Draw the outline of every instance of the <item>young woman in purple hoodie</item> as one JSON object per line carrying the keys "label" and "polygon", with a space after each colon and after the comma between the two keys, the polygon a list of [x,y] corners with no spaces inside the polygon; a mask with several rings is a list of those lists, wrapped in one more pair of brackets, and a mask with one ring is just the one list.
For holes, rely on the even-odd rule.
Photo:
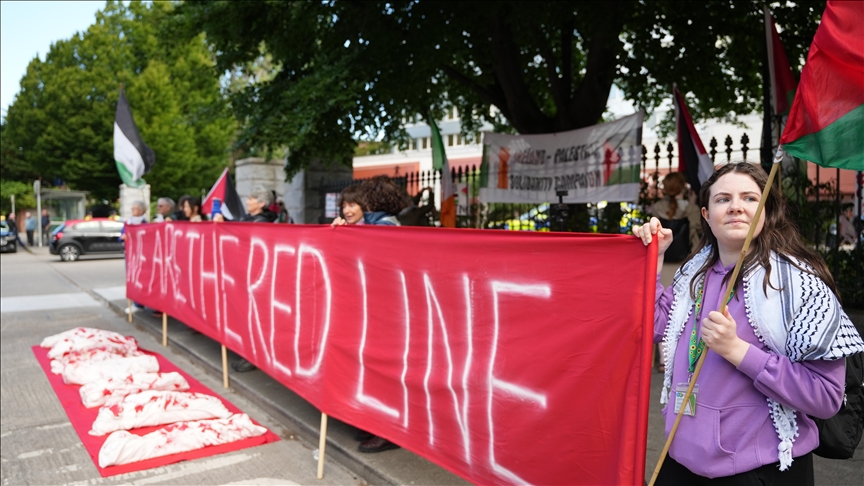
{"label": "young woman in purple hoodie", "polygon": [[[836,414],[843,400],[845,377],[844,357],[864,351],[864,342],[840,306],[833,280],[822,258],[804,245],[796,227],[785,215],[781,191],[771,190],[759,221],[752,221],[768,178],[760,166],[746,163],[732,163],[721,167],[702,185],[699,200],[704,238],[676,273],[672,286],[664,290],[658,273],[655,315],[655,341],[662,341],[667,356],[662,401],[668,436],[700,353],[708,353],[698,381],[694,399],[689,401],[656,484],[814,484],[812,452],[818,445],[818,431],[812,417],[827,418]],[[673,235],[654,217],[647,224],[632,231],[647,244],[657,237],[659,247],[658,272]],[[737,282],[729,282],[751,223],[757,226]],[[729,284],[734,288],[725,314],[718,312],[723,294]]]}

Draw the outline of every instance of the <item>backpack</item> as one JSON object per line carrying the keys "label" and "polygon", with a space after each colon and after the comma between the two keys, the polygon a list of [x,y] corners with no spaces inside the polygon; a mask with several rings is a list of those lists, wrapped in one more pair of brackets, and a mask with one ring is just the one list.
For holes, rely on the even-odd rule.
{"label": "backpack", "polygon": [[813,418],[819,430],[819,446],[812,452],[822,457],[832,459],[847,459],[852,458],[864,431],[864,353],[859,353],[846,358],[846,380],[844,400],[838,413],[828,419]]}

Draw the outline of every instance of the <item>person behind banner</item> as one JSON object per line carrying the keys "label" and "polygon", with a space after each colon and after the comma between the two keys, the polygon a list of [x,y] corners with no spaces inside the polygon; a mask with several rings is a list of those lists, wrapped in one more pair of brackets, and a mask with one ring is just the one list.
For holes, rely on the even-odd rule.
{"label": "person behind banner", "polygon": [[665,176],[662,183],[663,198],[655,202],[651,207],[651,214],[659,219],[664,228],[672,228],[674,236],[673,244],[667,252],[665,262],[682,262],[698,244],[701,237],[701,227],[699,209],[695,203],[688,200],[686,196],[688,191],[684,174],[680,172],[672,172]]}
{"label": "person behind banner", "polygon": [[[131,206],[131,212],[132,216],[126,220],[121,230],[120,240],[124,241],[124,246],[127,240],[126,225],[135,225],[146,224],[147,220],[145,215],[146,211],[146,204],[140,200],[135,200]],[[132,312],[136,309],[143,309],[145,305],[133,301],[133,308],[126,308],[127,313]],[[124,265],[128,265],[125,262],[126,257],[124,248]]]}
{"label": "person behind banner", "polygon": [[[864,351],[862,338],[841,308],[832,276],[820,256],[804,246],[796,226],[785,216],[782,192],[770,191],[760,220],[752,221],[768,179],[760,166],[742,162],[723,165],[703,184],[699,197],[704,235],[695,251],[677,271],[672,285],[664,290],[659,275],[665,252],[673,242],[672,230],[663,228],[656,217],[632,230],[647,246],[655,237],[658,241],[658,267],[654,341],[662,341],[667,354],[661,403],[673,405],[664,408],[667,436],[681,405],[685,411],[656,484],[715,484],[703,478],[721,478],[722,484],[814,484],[812,451],[819,445],[818,431],[812,417],[829,418],[837,412],[843,400],[845,379],[844,357]],[[751,222],[757,226],[737,282],[728,282],[741,251]],[[691,399],[681,404],[700,354],[709,351]],[[725,314],[716,311],[728,285],[733,288]]]}
{"label": "person behind banner", "polygon": [[339,207],[341,208],[342,216],[337,216],[330,225],[333,227],[343,225],[364,225],[363,216],[367,206],[361,189],[359,185],[351,185],[342,190],[340,194]]}
{"label": "person behind banner", "polygon": [[[268,209],[273,202],[273,192],[266,189],[262,186],[256,186],[249,195],[246,200],[246,207],[247,213],[238,222],[271,223],[276,220],[277,215]],[[258,368],[243,357],[231,362],[231,368],[238,372],[249,372]],[[220,212],[213,216],[213,222],[225,222],[224,217]]]}
{"label": "person behind banner", "polygon": [[181,208],[186,218],[191,222],[201,222],[207,220],[207,216],[202,214],[201,213],[201,203],[199,198],[192,196],[184,196],[185,199],[181,198],[182,201]]}
{"label": "person behind banner", "polygon": [[406,205],[403,195],[403,190],[396,186],[387,175],[379,175],[362,182],[360,188],[366,203],[366,208],[363,216],[364,224],[390,226],[401,226],[397,216]]}
{"label": "person behind banner", "polygon": [[160,197],[157,201],[157,214],[154,218],[153,221],[157,223],[162,222],[170,221],[174,218],[173,214],[175,210],[175,202],[169,197]]}
{"label": "person behind banner", "polygon": [[[340,195],[340,206],[344,217],[337,217],[331,224],[333,228],[343,225],[369,225],[400,226],[399,220],[395,217],[403,208],[405,204],[401,190],[386,176],[377,176],[363,182],[359,186],[355,185],[346,187]],[[358,429],[354,439],[361,442],[358,447],[358,452],[373,453],[399,448],[399,445],[370,433],[362,429]]]}
{"label": "person behind banner", "polygon": [[188,218],[185,213],[184,208],[187,200],[193,196],[187,195],[182,195],[178,200],[176,206],[176,210],[172,214],[169,220],[176,221],[188,221]]}

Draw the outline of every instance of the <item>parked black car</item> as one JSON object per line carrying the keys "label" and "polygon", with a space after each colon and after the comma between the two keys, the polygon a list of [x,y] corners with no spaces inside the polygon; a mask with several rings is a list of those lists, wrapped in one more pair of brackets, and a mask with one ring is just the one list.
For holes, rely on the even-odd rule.
{"label": "parked black car", "polygon": [[124,243],[120,238],[124,223],[105,219],[91,219],[89,220],[73,220],[67,221],[53,232],[50,247],[51,254],[59,255],[62,261],[77,261],[81,255],[90,254],[124,253]]}
{"label": "parked black car", "polygon": [[16,234],[10,230],[9,224],[5,221],[0,221],[0,246],[0,252],[17,252],[17,241]]}

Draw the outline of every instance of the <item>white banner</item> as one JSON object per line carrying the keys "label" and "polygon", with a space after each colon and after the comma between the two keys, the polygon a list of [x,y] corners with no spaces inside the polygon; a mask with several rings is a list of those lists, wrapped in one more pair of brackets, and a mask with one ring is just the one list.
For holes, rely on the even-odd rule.
{"label": "white banner", "polygon": [[566,132],[535,135],[511,135],[487,132],[483,134],[483,158],[480,187],[480,201],[486,203],[531,203],[558,202],[557,191],[569,191],[563,199],[564,203],[634,202],[638,199],[641,169],[641,134],[644,112],[640,112],[611,122]]}

